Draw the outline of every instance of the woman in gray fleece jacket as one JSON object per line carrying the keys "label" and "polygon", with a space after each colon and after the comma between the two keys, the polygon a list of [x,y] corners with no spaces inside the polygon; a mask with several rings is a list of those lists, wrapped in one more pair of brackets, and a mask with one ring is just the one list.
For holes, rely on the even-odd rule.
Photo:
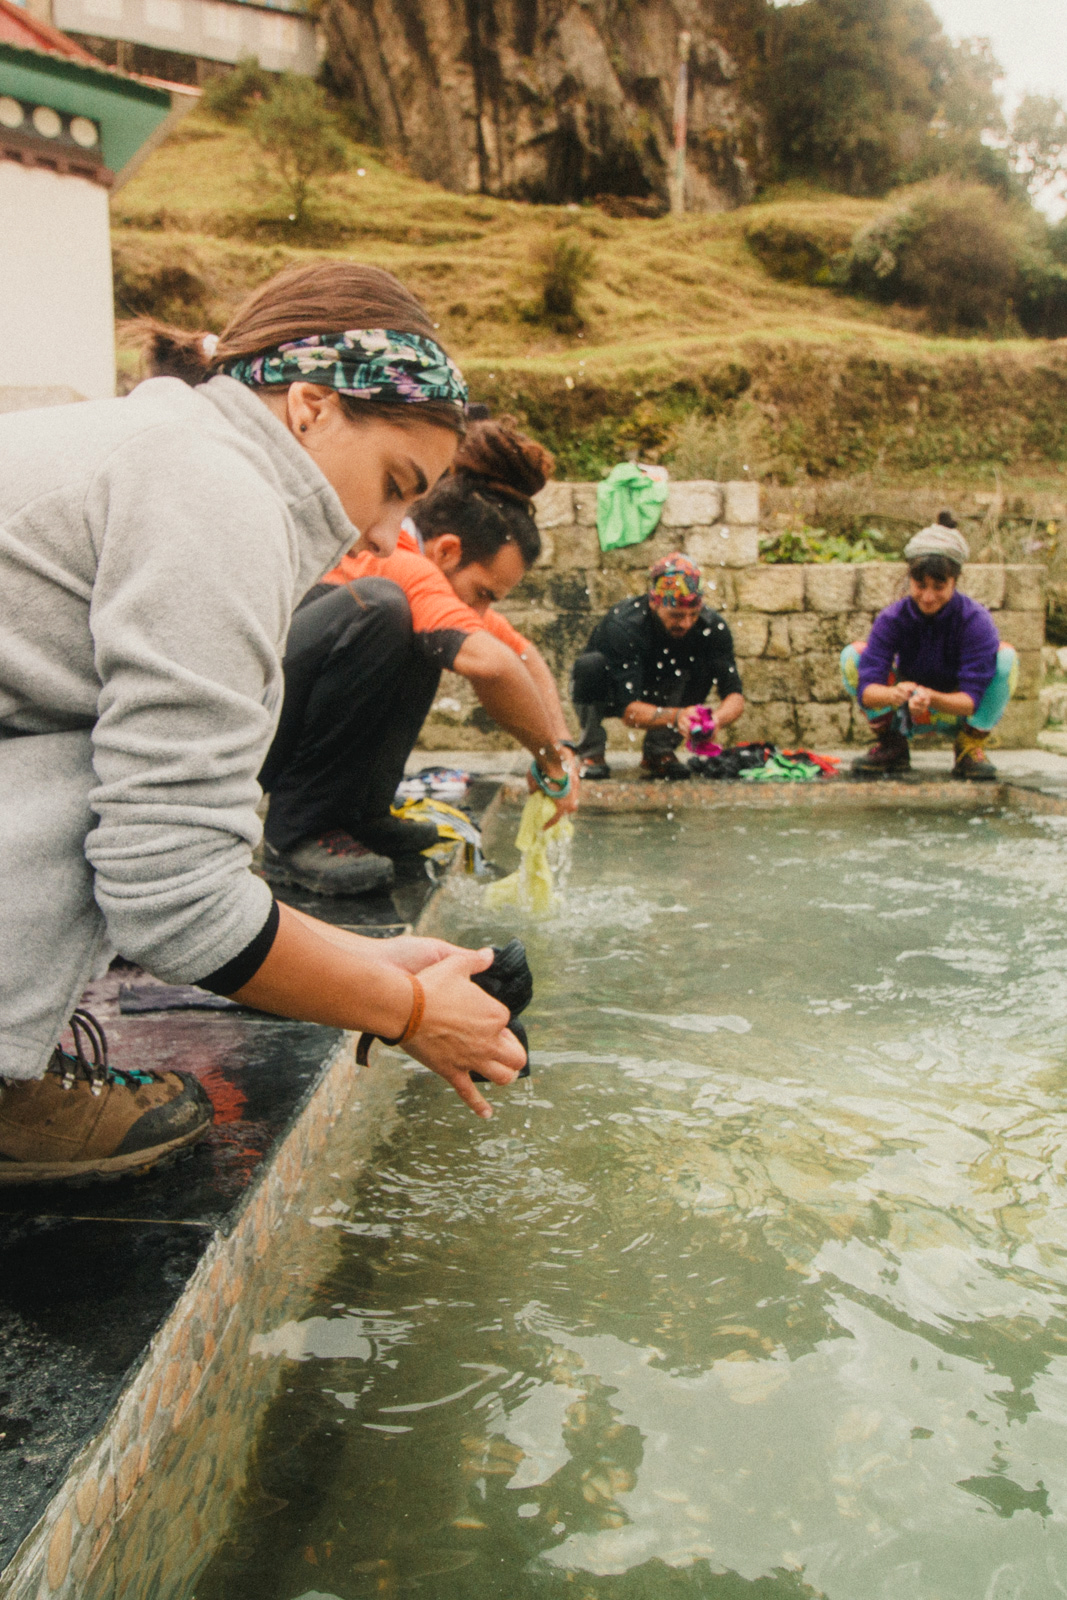
{"label": "woman in gray fleece jacket", "polygon": [[282,692],[281,661],[292,611],[306,591],[352,547],[391,554],[406,507],[448,468],[462,424],[465,388],[420,305],[389,274],[337,261],[290,269],[250,297],[217,340],[154,332],[155,362],[183,374],[146,381],[126,398],[0,417],[0,1184],[139,1171],[206,1130],[211,1106],[193,1078],[144,1072],[135,1062],[109,1068],[92,1019],[75,1014],[73,1053],[57,1043],[87,982],[118,952],[169,982],[198,982],[278,1014],[403,1039],[411,1053],[444,1076],[479,1115],[490,1115],[469,1071],[506,1084],[524,1063],[502,1007],[469,981],[492,957],[416,937],[383,943],[334,930],[276,902],[249,864],[260,835],[257,776],[277,722]]}

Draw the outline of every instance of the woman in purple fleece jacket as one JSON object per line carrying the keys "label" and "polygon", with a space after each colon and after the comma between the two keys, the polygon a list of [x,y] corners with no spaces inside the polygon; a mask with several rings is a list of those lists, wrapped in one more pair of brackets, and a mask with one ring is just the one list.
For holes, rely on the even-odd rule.
{"label": "woman in purple fleece jacket", "polygon": [[909,594],[878,614],[866,644],[849,645],[841,654],[842,671],[848,692],[862,706],[877,738],[870,750],[853,764],[855,774],[874,777],[910,768],[909,738],[917,728],[934,727],[955,732],[954,778],[992,782],[997,775],[984,750],[985,741],[1003,713],[1016,683],[1018,665],[1014,649],[1002,644],[989,611],[957,590],[957,582],[970,550],[949,513],[941,513],[938,523],[917,533],[903,552],[909,565]]}

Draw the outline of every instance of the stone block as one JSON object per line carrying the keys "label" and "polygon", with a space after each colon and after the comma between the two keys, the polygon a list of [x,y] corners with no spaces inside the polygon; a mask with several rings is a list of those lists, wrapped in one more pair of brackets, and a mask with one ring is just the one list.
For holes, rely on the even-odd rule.
{"label": "stone block", "polygon": [[705,570],[723,568],[739,568],[753,566],[758,562],[758,529],[754,526],[718,524],[713,527],[693,530],[684,536],[684,551]]}
{"label": "stone block", "polygon": [[1005,569],[1005,605],[1009,610],[1032,611],[1045,610],[1045,569],[1034,565],[1007,565]]}
{"label": "stone block", "polygon": [[589,585],[592,608],[597,618],[619,601],[644,593],[646,586],[645,575],[637,571],[624,569],[591,571],[584,574]]}
{"label": "stone block", "polygon": [[748,703],[743,717],[735,727],[735,738],[737,742],[757,741],[762,740],[787,748],[795,746],[797,739],[797,710],[792,702],[782,701],[757,704]]}
{"label": "stone block", "polygon": [[537,568],[552,568],[555,564],[555,539],[553,533],[546,529],[539,529],[541,548],[540,554],[534,564]]}
{"label": "stone block", "polygon": [[865,642],[869,636],[874,619],[873,613],[860,611],[849,614],[845,621],[845,636],[842,641],[841,648],[850,643]]}
{"label": "stone block", "polygon": [[809,609],[821,613],[837,613],[849,611],[853,607],[858,580],[858,567],[847,563],[809,564],[803,567],[806,605]]}
{"label": "stone block", "polygon": [[548,606],[558,612],[588,612],[591,608],[590,572],[580,569],[564,569],[552,573],[549,577],[545,598]]}
{"label": "stone block", "polygon": [[533,502],[537,524],[543,535],[546,530],[569,524],[575,520],[574,499],[574,484],[550,480],[535,497]]}
{"label": "stone block", "polygon": [[750,481],[730,481],[723,486],[723,520],[729,524],[735,523],[757,525],[760,517],[760,487],[758,483]]}
{"label": "stone block", "polygon": [[777,613],[802,611],[804,599],[804,572],[801,566],[780,565],[756,567],[737,573],[736,584],[738,604],[741,609]]}
{"label": "stone block", "polygon": [[733,576],[728,569],[719,569],[713,572],[704,572],[704,585],[706,602],[715,610],[722,612],[735,605],[735,586]]}
{"label": "stone block", "polygon": [[596,568],[600,563],[601,553],[595,528],[570,524],[561,527],[554,533],[555,553],[555,565],[557,569]]}
{"label": "stone block", "polygon": [[[1016,691],[1016,698],[1027,699],[1036,697],[1041,689],[1043,678],[1042,652],[1038,650],[1022,650],[1018,652],[1019,662],[1019,676]],[[1067,685],[1060,686],[1067,701]]]}
{"label": "stone block", "polygon": [[902,597],[906,590],[907,566],[903,563],[875,563],[862,563],[858,566],[857,605],[862,609],[877,612]]}
{"label": "stone block", "polygon": [[747,661],[742,675],[745,698],[759,704],[778,701],[806,702],[810,697],[810,679],[806,667],[807,658],[776,661],[759,658]]}
{"label": "stone block", "polygon": [[964,564],[958,586],[962,592],[991,610],[999,609],[1003,606],[1006,586],[1004,565],[992,564]]}
{"label": "stone block", "polygon": [[806,656],[804,660],[810,679],[812,699],[817,702],[828,703],[846,700],[847,693],[842,679],[839,652],[817,652]]}
{"label": "stone block", "polygon": [[790,646],[793,654],[802,654],[823,648],[823,623],[820,617],[811,613],[790,614],[788,619]]}
{"label": "stone block", "polygon": [[671,482],[661,516],[661,525],[666,528],[682,528],[707,527],[719,521],[722,513],[722,494],[719,486],[711,481]]}
{"label": "stone block", "polygon": [[754,658],[762,655],[767,643],[769,631],[769,621],[767,617],[756,613],[741,613],[728,619],[734,643],[735,655],[739,658]]}
{"label": "stone block", "polygon": [[808,704],[797,707],[798,736],[802,746],[819,751],[837,748],[847,742],[851,725],[851,706],[848,702],[836,704]]}
{"label": "stone block", "polygon": [[1004,748],[1031,748],[1035,746],[1040,725],[1041,709],[1038,699],[1025,700],[1012,700],[1006,709],[1003,717],[995,731],[995,743]]}
{"label": "stone block", "polygon": [[616,550],[600,553],[599,564],[607,570],[628,569],[639,569],[645,572],[661,557],[673,553],[679,549],[679,539],[676,531],[657,528],[652,537],[641,543]]}
{"label": "stone block", "polygon": [[1006,609],[997,614],[997,628],[1003,642],[1013,645],[1019,651],[1040,650],[1045,641],[1045,615],[1043,611],[1019,611]]}
{"label": "stone block", "polygon": [[597,508],[597,484],[574,484],[572,488],[574,511],[574,520],[581,526],[595,528]]}
{"label": "stone block", "polygon": [[770,618],[768,638],[763,653],[768,659],[785,660],[790,659],[792,653],[790,641],[789,626],[790,618],[784,615],[777,615]]}

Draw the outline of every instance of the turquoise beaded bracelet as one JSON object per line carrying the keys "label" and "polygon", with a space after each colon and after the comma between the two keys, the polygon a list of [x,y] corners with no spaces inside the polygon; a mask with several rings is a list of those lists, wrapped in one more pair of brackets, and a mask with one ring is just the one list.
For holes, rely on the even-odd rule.
{"label": "turquoise beaded bracelet", "polygon": [[542,772],[535,759],[530,765],[530,775],[537,787],[549,798],[553,800],[559,800],[567,798],[571,791],[571,778],[569,773],[565,772],[562,779],[554,779]]}

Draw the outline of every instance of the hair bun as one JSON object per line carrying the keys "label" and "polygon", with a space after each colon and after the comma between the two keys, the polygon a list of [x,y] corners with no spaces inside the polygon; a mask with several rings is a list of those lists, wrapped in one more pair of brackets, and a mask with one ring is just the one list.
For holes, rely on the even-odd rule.
{"label": "hair bun", "polygon": [[520,431],[513,417],[505,416],[498,419],[472,422],[460,444],[453,462],[453,474],[490,480],[491,485],[529,500],[542,489],[555,470],[555,459],[547,449]]}

